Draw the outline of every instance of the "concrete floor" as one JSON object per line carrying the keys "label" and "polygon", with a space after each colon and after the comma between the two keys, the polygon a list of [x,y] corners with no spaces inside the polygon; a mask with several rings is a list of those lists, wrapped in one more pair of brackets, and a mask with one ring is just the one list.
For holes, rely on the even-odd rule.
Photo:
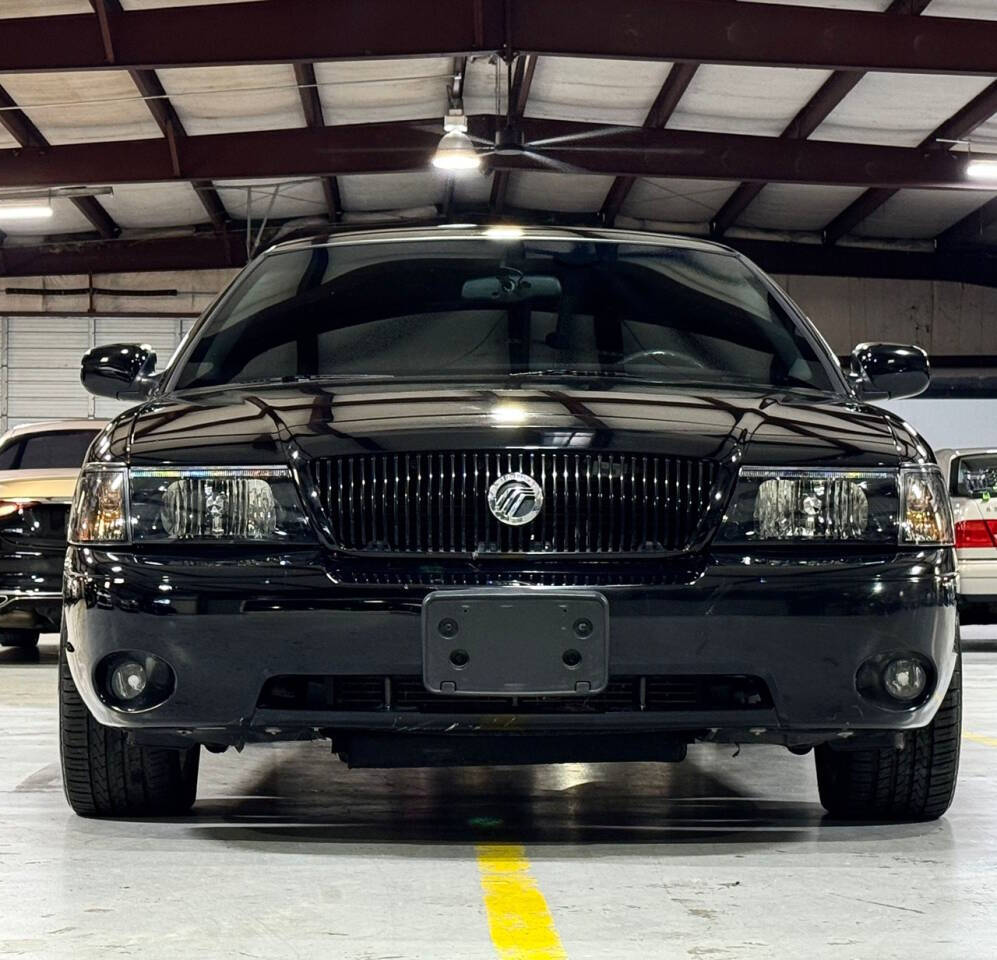
{"label": "concrete floor", "polygon": [[[823,820],[811,761],[770,746],[734,751],[698,745],[680,766],[618,765],[459,771],[347,772],[322,743],[251,748],[203,758],[199,800],[189,821],[101,822],[76,819],[63,800],[58,764],[55,703],[56,638],[44,638],[39,653],[0,652],[0,957],[89,958],[397,958],[539,960],[550,958],[697,958],[701,960],[891,960],[973,960],[997,955],[997,654],[967,653],[962,777],[954,806],[943,820],[929,825],[847,825]],[[997,637],[995,626],[966,632]]]}

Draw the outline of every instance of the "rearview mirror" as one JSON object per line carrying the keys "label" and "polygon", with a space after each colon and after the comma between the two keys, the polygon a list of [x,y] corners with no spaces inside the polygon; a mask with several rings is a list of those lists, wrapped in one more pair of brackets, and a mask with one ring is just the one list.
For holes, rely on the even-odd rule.
{"label": "rearview mirror", "polygon": [[930,369],[927,353],[917,346],[883,343],[863,343],[855,347],[850,357],[850,380],[864,400],[896,399],[917,396],[928,387],[930,380]]}
{"label": "rearview mirror", "polygon": [[81,381],[87,391],[97,396],[126,400],[142,400],[148,396],[156,382],[154,371],[157,357],[154,351],[147,345],[117,343],[93,348],[83,355],[81,366]]}
{"label": "rearview mirror", "polygon": [[502,302],[515,302],[533,298],[559,296],[563,290],[557,277],[545,275],[528,275],[512,269],[503,269],[498,275],[478,278],[466,281],[462,286],[461,295],[464,300],[494,300]]}

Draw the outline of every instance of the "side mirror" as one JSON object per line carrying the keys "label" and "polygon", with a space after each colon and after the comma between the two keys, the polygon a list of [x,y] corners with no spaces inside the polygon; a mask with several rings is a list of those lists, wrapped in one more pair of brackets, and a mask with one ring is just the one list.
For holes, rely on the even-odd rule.
{"label": "side mirror", "polygon": [[919,347],[906,345],[882,343],[863,343],[855,347],[851,354],[849,378],[864,400],[896,399],[917,396],[928,387],[930,380],[930,369],[927,353]]}
{"label": "side mirror", "polygon": [[144,345],[117,343],[91,349],[83,356],[81,366],[81,381],[87,391],[97,396],[126,400],[142,400],[148,396],[156,382],[154,372],[157,356],[150,346]]}

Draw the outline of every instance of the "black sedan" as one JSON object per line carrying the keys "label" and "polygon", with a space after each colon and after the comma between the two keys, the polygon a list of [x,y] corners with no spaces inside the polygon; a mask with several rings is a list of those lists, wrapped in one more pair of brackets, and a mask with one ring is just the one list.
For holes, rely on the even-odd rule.
{"label": "black sedan", "polygon": [[165,371],[143,347],[116,344],[84,357],[82,379],[92,392],[137,401],[97,438],[76,490],[67,560],[61,664],[62,767],[74,810],[95,816],[181,813],[194,802],[200,746],[215,752],[253,742],[325,738],[351,767],[683,759],[689,742],[776,743],[816,759],[821,801],[835,816],[937,818],[952,800],[958,763],[960,680],[952,519],[944,485],[930,449],[907,425],[866,401],[915,394],[928,384],[927,357],[917,348],[864,343],[845,374],[813,326],[773,283],[737,252],[708,242],[611,231],[501,227],[354,234],[284,243],[259,256],[198,323]]}

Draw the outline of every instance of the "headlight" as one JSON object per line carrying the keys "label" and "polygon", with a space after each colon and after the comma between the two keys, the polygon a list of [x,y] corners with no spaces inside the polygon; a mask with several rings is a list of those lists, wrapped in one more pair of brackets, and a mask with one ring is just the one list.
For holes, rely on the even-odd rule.
{"label": "headlight", "polygon": [[69,538],[71,542],[118,543],[128,540],[127,519],[127,473],[124,468],[93,465],[83,471],[78,482],[69,520]]}
{"label": "headlight", "polygon": [[269,542],[296,543],[314,540],[289,471],[283,467],[258,467],[126,468],[95,465],[85,468],[78,485],[70,525],[70,540],[77,543],[160,542]]}
{"label": "headlight", "polygon": [[951,510],[940,470],[934,466],[884,470],[862,470],[743,467],[719,536],[721,543],[754,543],[797,542],[830,543],[862,541],[875,543],[950,544],[954,541]]}

